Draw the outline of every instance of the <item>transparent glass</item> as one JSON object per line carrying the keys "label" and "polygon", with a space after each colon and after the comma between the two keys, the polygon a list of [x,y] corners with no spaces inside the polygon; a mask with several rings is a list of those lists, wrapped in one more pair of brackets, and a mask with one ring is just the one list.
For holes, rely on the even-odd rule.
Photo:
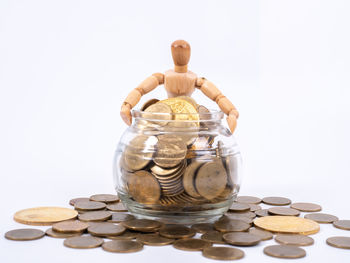
{"label": "transparent glass", "polygon": [[133,110],[134,123],[123,133],[115,152],[113,176],[116,190],[121,200],[127,209],[137,217],[142,218],[156,219],[165,222],[190,224],[198,222],[209,222],[215,220],[228,210],[237,195],[240,188],[241,176],[241,156],[238,146],[234,137],[228,129],[222,125],[223,113],[219,111],[213,111],[191,115],[180,113],[153,113]]}

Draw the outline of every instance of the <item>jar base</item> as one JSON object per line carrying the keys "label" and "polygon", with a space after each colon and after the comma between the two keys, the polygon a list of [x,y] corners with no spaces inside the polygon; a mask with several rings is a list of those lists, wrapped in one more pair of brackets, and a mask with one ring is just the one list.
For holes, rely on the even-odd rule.
{"label": "jar base", "polygon": [[232,204],[235,199],[237,194],[233,195],[229,200],[222,201],[218,203],[212,204],[207,204],[195,205],[184,207],[178,207],[154,205],[144,205],[139,203],[132,200],[129,196],[122,193],[118,193],[120,199],[129,212],[137,218],[141,218],[155,220],[160,221],[167,224],[182,224],[189,225],[199,223],[210,223],[214,222],[220,218],[229,208]]}

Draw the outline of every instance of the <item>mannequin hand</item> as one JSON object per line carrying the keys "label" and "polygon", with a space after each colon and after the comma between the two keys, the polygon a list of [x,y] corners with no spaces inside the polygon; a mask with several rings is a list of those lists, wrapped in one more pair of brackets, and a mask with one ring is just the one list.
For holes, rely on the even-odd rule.
{"label": "mannequin hand", "polygon": [[132,122],[131,107],[129,104],[123,104],[121,108],[120,114],[124,122],[129,126],[130,126]]}
{"label": "mannequin hand", "polygon": [[232,134],[233,132],[234,134],[235,129],[237,125],[237,118],[235,112],[230,112],[226,119],[230,130]]}

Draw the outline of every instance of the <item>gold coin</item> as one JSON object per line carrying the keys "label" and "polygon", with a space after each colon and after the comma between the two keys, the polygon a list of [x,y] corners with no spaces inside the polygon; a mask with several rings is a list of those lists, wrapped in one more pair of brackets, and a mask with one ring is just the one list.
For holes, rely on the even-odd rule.
{"label": "gold coin", "polygon": [[200,167],[195,178],[195,186],[199,194],[203,197],[209,200],[213,199],[221,194],[225,188],[227,181],[227,176],[226,171],[221,161],[215,160],[217,161],[208,162]]}
{"label": "gold coin", "polygon": [[119,197],[117,195],[107,194],[95,194],[97,195],[93,195],[90,197],[90,201],[94,201],[98,202],[109,203],[119,202]]}
{"label": "gold coin", "polygon": [[112,213],[111,213],[108,211],[90,211],[92,212],[88,212],[81,214],[79,214],[78,218],[80,219],[78,220],[90,222],[103,221],[107,220],[112,217]]}
{"label": "gold coin", "polygon": [[301,258],[306,256],[306,254],[305,250],[296,246],[282,245],[272,245],[264,248],[263,252],[267,255],[274,257],[281,258]]}
{"label": "gold coin", "polygon": [[154,220],[142,219],[132,219],[134,220],[130,220],[122,222],[121,224],[127,228],[134,231],[147,232],[154,232],[158,230],[163,224],[160,222]]}
{"label": "gold coin", "polygon": [[94,224],[94,225],[88,227],[88,232],[93,235],[98,236],[103,236],[101,237],[108,236],[114,236],[119,235],[126,231],[126,229],[125,227],[121,225],[117,225],[112,223],[103,222],[103,223]]}
{"label": "gold coin", "polygon": [[[159,101],[166,104],[170,106],[174,114],[174,119],[177,120],[197,121],[199,120],[199,116],[196,109],[191,103],[186,100],[182,99],[179,99],[175,97],[176,98],[170,98],[165,100]],[[198,127],[199,123],[200,122],[195,122]]]}
{"label": "gold coin", "polygon": [[125,166],[127,171],[134,171],[142,169],[150,162],[155,151],[155,146],[157,143],[158,139],[154,136],[138,135],[130,141],[126,147],[122,156],[123,159],[121,163]]}
{"label": "gold coin", "polygon": [[50,228],[45,231],[45,233],[46,235],[54,238],[65,238],[77,236],[81,236],[82,234],[82,232],[74,233],[66,233],[54,231],[52,228]]}
{"label": "gold coin", "polygon": [[241,250],[236,248],[228,247],[210,247],[203,249],[203,253],[202,251],[203,256],[211,259],[220,260],[233,260],[240,259],[244,257],[244,252]]}
{"label": "gold coin", "polygon": [[200,251],[204,249],[204,248],[211,247],[211,243],[207,241],[200,239],[190,238],[186,238],[184,239],[180,239],[175,241],[173,245],[174,248],[182,250],[191,251]]}
{"label": "gold coin", "polygon": [[135,252],[139,251],[143,249],[143,244],[137,241],[127,240],[112,240],[114,241],[109,241],[104,243],[102,246],[102,248],[106,251],[110,252],[123,253],[128,253]]}
{"label": "gold coin", "polygon": [[181,99],[185,100],[190,103],[196,108],[198,107],[198,104],[197,103],[192,97],[188,96],[178,96],[175,98],[180,99]]}
{"label": "gold coin", "polygon": [[162,237],[157,234],[147,234],[143,235],[139,235],[136,240],[144,244],[152,246],[162,246],[170,244],[174,242],[175,240],[176,239],[165,238],[167,237]]}
{"label": "gold coin", "polygon": [[224,240],[223,239],[223,233],[218,231],[211,231],[204,233],[201,237],[201,239],[205,240],[212,243],[221,244],[225,244]]}
{"label": "gold coin", "polygon": [[170,120],[173,118],[172,114],[172,110],[170,106],[166,104],[161,102],[156,102],[158,103],[153,104],[146,108],[142,114],[143,119],[144,119],[148,122],[149,122],[162,126],[164,126],[168,124],[168,120]]}
{"label": "gold coin", "polygon": [[35,207],[37,208],[32,208],[21,210],[15,213],[14,220],[20,223],[31,225],[50,225],[57,222],[73,219],[77,217],[78,212],[72,209],[65,208],[59,207]]}
{"label": "gold coin", "polygon": [[314,244],[314,239],[310,237],[305,235],[295,234],[279,234],[275,237],[275,241],[276,241],[281,244],[287,245],[302,246],[308,246]]}
{"label": "gold coin", "polygon": [[153,204],[157,202],[160,198],[161,192],[160,186],[156,178],[150,173],[144,170],[140,170],[132,174],[128,179],[128,186],[130,195],[134,198],[137,202],[145,204]]}
{"label": "gold coin", "polygon": [[254,220],[254,225],[265,230],[278,233],[300,234],[307,235],[314,234],[318,232],[320,228],[318,223],[312,220],[291,216],[268,216],[264,217],[261,217]]}
{"label": "gold coin", "polygon": [[29,228],[25,229],[17,229],[9,231],[5,233],[5,238],[9,239],[10,240],[22,241],[35,240],[44,237],[45,233],[43,231],[36,229],[32,229]]}
{"label": "gold coin", "polygon": [[103,239],[97,237],[87,236],[75,236],[77,237],[72,237],[65,239],[64,244],[66,247],[83,249],[94,248],[101,246],[103,243],[104,242]]}
{"label": "gold coin", "polygon": [[204,164],[204,161],[196,160],[194,160],[187,168],[183,176],[183,186],[187,194],[188,194],[193,197],[200,197],[200,195],[197,191],[194,184],[194,179],[200,166]]}
{"label": "gold coin", "polygon": [[180,164],[184,159],[186,157],[187,147],[183,140],[178,136],[170,134],[166,134],[158,136],[157,150],[154,157],[154,162],[158,165],[164,168],[169,168],[174,167]]}
{"label": "gold coin", "polygon": [[179,239],[180,238],[186,238],[193,237],[196,233],[194,230],[182,225],[165,225],[159,229],[159,234],[164,237],[171,238]]}
{"label": "gold coin", "polygon": [[89,226],[87,223],[82,222],[78,220],[67,220],[69,221],[64,221],[56,223],[52,225],[52,229],[57,232],[70,233],[81,233],[85,231]]}
{"label": "gold coin", "polygon": [[154,104],[158,102],[159,102],[159,100],[154,98],[152,99],[151,99],[144,103],[140,109],[142,111],[143,111],[153,104]]}

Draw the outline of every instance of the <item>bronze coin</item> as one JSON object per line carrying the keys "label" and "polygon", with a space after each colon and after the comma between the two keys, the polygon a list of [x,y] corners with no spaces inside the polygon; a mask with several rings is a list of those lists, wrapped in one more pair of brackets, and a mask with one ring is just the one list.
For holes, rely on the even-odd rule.
{"label": "bronze coin", "polygon": [[249,205],[244,203],[240,203],[234,202],[231,206],[228,211],[231,212],[243,212],[250,211],[250,207]]}
{"label": "bronze coin", "polygon": [[42,231],[38,229],[35,229],[27,228],[25,229],[17,229],[9,231],[5,233],[5,237],[10,240],[21,241],[26,241],[39,239],[43,237],[44,237],[45,233]]}
{"label": "bronze coin", "polygon": [[98,194],[90,196],[90,201],[94,201],[98,202],[109,203],[119,202],[119,197],[117,195],[107,194]]}
{"label": "bronze coin", "polygon": [[74,233],[66,233],[54,231],[52,228],[50,228],[45,231],[45,233],[46,235],[54,238],[65,238],[77,236],[81,236],[82,234],[82,232]]}
{"label": "bronze coin", "polygon": [[214,223],[214,228],[219,231],[222,232],[236,232],[245,231],[249,229],[250,228],[250,224],[248,224],[245,222],[241,220],[237,220],[233,219],[231,220],[220,220]]}
{"label": "bronze coin", "polygon": [[200,251],[204,249],[204,248],[211,247],[211,243],[207,241],[201,239],[189,238],[184,238],[186,239],[181,239],[177,240],[173,243],[173,247],[177,249],[189,251]]}
{"label": "bronze coin", "polygon": [[78,215],[79,220],[84,221],[105,221],[111,218],[112,217],[112,213],[108,211],[90,211],[92,212],[88,212]]}
{"label": "bronze coin", "polygon": [[249,231],[249,233],[254,234],[260,237],[262,241],[263,240],[269,240],[273,238],[273,234],[271,232],[260,229],[254,228],[250,228]]}
{"label": "bronze coin", "polygon": [[223,235],[223,240],[227,243],[232,245],[241,246],[254,246],[258,244],[261,240],[260,236],[257,236],[257,235],[245,232],[234,232],[230,233],[227,233]]}
{"label": "bronze coin", "polygon": [[298,210],[304,212],[318,212],[322,210],[322,207],[320,205],[311,203],[305,203],[299,202],[301,203],[292,203],[290,207]]}
{"label": "bronze coin", "polygon": [[225,243],[223,239],[223,233],[218,231],[211,231],[207,232],[201,236],[201,239],[205,240],[212,243],[221,244],[225,244]]}
{"label": "bronze coin", "polygon": [[154,232],[158,230],[163,224],[160,222],[154,220],[144,219],[132,219],[134,220],[130,220],[122,222],[121,224],[125,227],[131,230],[143,232]]}
{"label": "bronze coin", "polygon": [[251,196],[238,196],[235,201],[240,203],[257,204],[261,203],[262,200],[259,198]]}
{"label": "bronze coin", "polygon": [[146,245],[155,246],[162,246],[170,244],[174,242],[176,240],[160,236],[159,234],[146,234],[144,235],[139,235],[136,240]]}
{"label": "bronze coin", "polygon": [[89,201],[79,201],[81,202],[76,202],[74,206],[76,210],[90,211],[101,210],[106,208],[106,204],[101,202]]}
{"label": "bronze coin", "polygon": [[126,231],[126,229],[124,226],[111,223],[104,222],[104,223],[95,224],[91,226],[88,227],[88,232],[93,235],[98,236],[114,236],[119,235]]}
{"label": "bronze coin", "polygon": [[219,220],[230,220],[234,219],[235,220],[239,220],[243,221],[248,224],[252,224],[253,223],[253,219],[249,217],[245,216],[247,215],[242,215],[238,213],[226,213],[226,214],[222,216]]}
{"label": "bronze coin", "polygon": [[157,103],[159,100],[154,98],[152,99],[151,99],[145,102],[140,109],[142,111],[143,111],[153,104]]}
{"label": "bronze coin", "polygon": [[157,150],[154,157],[154,162],[158,165],[164,168],[169,168],[174,167],[178,165],[183,161],[186,156],[187,150],[187,146],[185,142],[178,136],[170,134],[166,134],[158,136]]}
{"label": "bronze coin", "polygon": [[299,216],[300,214],[301,213],[297,210],[292,208],[284,207],[272,207],[268,209],[268,213],[273,215],[288,216]]}
{"label": "bronze coin", "polygon": [[111,219],[108,220],[108,222],[115,223],[119,223],[121,222],[131,220],[136,218],[133,215],[121,212],[122,213],[112,213],[112,215]]}
{"label": "bronze coin", "polygon": [[233,260],[240,259],[244,257],[244,252],[241,250],[236,248],[228,247],[209,247],[204,249],[203,250],[202,255],[205,257],[212,259],[219,260]]}
{"label": "bronze coin", "polygon": [[152,204],[156,203],[159,199],[161,195],[161,189],[159,184],[156,178],[150,173],[143,170],[141,170],[134,173],[128,177],[128,185],[130,194],[137,202],[145,204]]}
{"label": "bronze coin", "polygon": [[143,249],[143,244],[137,241],[127,240],[112,240],[114,241],[109,241],[104,243],[102,246],[102,247],[105,251],[119,253],[130,253],[139,251]]}
{"label": "bronze coin", "polygon": [[80,198],[75,198],[70,200],[69,203],[70,205],[74,206],[76,202],[86,201],[90,201],[90,198],[82,197]]}
{"label": "bronze coin", "polygon": [[159,229],[159,234],[164,237],[177,239],[182,238],[187,238],[192,237],[196,234],[195,230],[194,230],[182,225],[165,225]]}
{"label": "bronze coin", "polygon": [[350,220],[336,220],[338,221],[334,221],[333,224],[335,227],[341,229],[346,230],[350,230]]}
{"label": "bronze coin", "polygon": [[287,198],[281,197],[266,197],[262,199],[262,202],[266,204],[272,205],[279,206],[289,205],[291,202],[291,200]]}
{"label": "bronze coin", "polygon": [[253,212],[248,211],[246,212],[236,212],[234,213],[230,212],[227,214],[233,214],[238,215],[244,217],[251,218],[249,219],[254,219],[256,216],[257,215]]}
{"label": "bronze coin", "polygon": [[118,203],[109,204],[107,205],[107,209],[114,212],[126,212],[128,211],[125,207],[122,202],[118,202]]}
{"label": "bronze coin", "polygon": [[333,223],[335,221],[339,220],[338,217],[337,217],[333,215],[322,213],[313,213],[311,214],[307,214],[303,217],[305,218],[313,220],[319,223]]}
{"label": "bronze coin", "polygon": [[225,169],[221,161],[217,160],[207,162],[200,167],[195,178],[195,186],[199,194],[203,197],[209,200],[213,199],[221,194],[225,188],[227,183],[227,174]]}
{"label": "bronze coin", "polygon": [[134,231],[126,230],[126,231],[119,235],[115,236],[105,236],[105,238],[116,240],[131,240],[138,237],[140,235],[139,233]]}
{"label": "bronze coin", "polygon": [[64,244],[66,247],[82,249],[95,248],[100,246],[104,243],[103,239],[97,237],[87,236],[77,236],[75,237],[71,237],[64,240]]}
{"label": "bronze coin", "polygon": [[194,184],[194,179],[200,166],[204,164],[204,162],[199,161],[201,160],[195,160],[197,161],[193,161],[190,165],[188,165],[183,176],[183,186],[187,194],[193,197],[200,197],[199,193],[198,193]]}
{"label": "bronze coin", "polygon": [[69,221],[64,221],[56,223],[52,225],[52,229],[57,232],[70,233],[81,233],[85,231],[89,226],[87,223],[82,222],[78,220],[67,220]]}
{"label": "bronze coin", "polygon": [[170,168],[163,168],[155,164],[150,167],[151,172],[154,174],[159,175],[157,176],[168,178],[169,176],[174,174],[182,168],[184,164],[184,161],[177,166]]}
{"label": "bronze coin", "polygon": [[306,251],[303,249],[296,246],[284,245],[272,245],[264,248],[264,250],[263,250],[265,254],[273,257],[282,258],[301,258],[306,256]]}
{"label": "bronze coin", "polygon": [[346,249],[350,249],[350,237],[342,236],[335,236],[327,239],[326,242],[327,244],[334,247]]}
{"label": "bronze coin", "polygon": [[251,212],[255,212],[262,209],[260,205],[252,204],[247,204],[250,206],[250,210]]}
{"label": "bronze coin", "polygon": [[197,232],[202,234],[210,231],[214,231],[214,229],[213,224],[209,223],[197,223],[199,224],[194,224],[190,227],[193,229]]}
{"label": "bronze coin", "polygon": [[275,241],[281,244],[287,245],[302,246],[308,246],[314,244],[314,239],[310,237],[305,235],[295,234],[279,234],[275,237]]}
{"label": "bronze coin", "polygon": [[255,214],[259,217],[263,217],[271,215],[268,213],[268,209],[263,209],[255,211]]}

